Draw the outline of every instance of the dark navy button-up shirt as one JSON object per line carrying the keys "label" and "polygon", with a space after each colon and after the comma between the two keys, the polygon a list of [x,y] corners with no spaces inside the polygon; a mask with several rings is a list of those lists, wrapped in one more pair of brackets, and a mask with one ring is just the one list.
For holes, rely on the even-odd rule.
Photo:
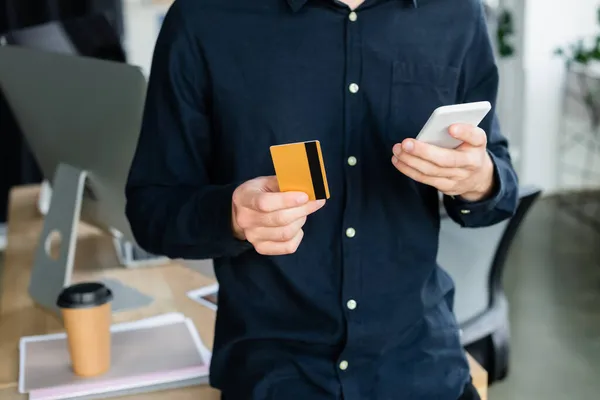
{"label": "dark navy button-up shirt", "polygon": [[[402,175],[391,163],[392,147],[407,137],[415,137],[436,106],[486,100],[494,104],[499,79],[479,0],[367,0],[354,12],[334,0],[177,0],[166,16],[155,48],[142,131],[127,186],[127,214],[138,243],[147,250],[176,258],[199,259],[213,258],[220,289],[211,380],[230,399],[456,400],[470,377],[452,308],[453,282],[436,263],[440,217],[438,191]],[[309,140],[320,140],[331,196],[324,208],[307,218],[303,241],[294,255],[261,256],[247,243],[234,238],[231,227],[231,199],[234,189],[245,180],[275,174],[269,151],[270,145]],[[491,197],[472,204],[450,196],[443,199],[448,215],[459,224],[470,227],[490,225],[511,216],[516,206],[517,180],[493,111],[480,125],[488,133],[488,149],[495,166],[495,191]]]}

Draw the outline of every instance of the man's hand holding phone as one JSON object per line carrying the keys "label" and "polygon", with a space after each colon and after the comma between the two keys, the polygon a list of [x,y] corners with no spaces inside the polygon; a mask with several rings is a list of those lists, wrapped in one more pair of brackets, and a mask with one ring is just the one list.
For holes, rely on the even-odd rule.
{"label": "man's hand holding phone", "polygon": [[414,139],[407,139],[393,147],[392,163],[401,172],[414,180],[434,187],[446,195],[459,196],[468,201],[479,201],[489,196],[494,186],[494,165],[486,149],[487,141],[486,133],[476,126],[465,124],[453,124],[447,132],[453,137],[463,142],[460,146],[454,149],[445,148]]}
{"label": "man's hand holding phone", "polygon": [[304,234],[302,229],[308,216],[324,206],[326,200],[309,201],[309,196],[302,192],[280,192],[277,179],[275,176],[257,178],[244,183],[235,190],[232,200],[232,214],[233,230],[236,237],[241,240],[246,240],[252,244],[257,252],[264,255],[282,255],[294,253],[300,244]]}

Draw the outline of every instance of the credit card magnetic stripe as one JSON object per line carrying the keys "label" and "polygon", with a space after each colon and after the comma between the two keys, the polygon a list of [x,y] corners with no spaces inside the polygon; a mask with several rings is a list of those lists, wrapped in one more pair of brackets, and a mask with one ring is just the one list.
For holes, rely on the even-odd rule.
{"label": "credit card magnetic stripe", "polygon": [[305,143],[306,154],[311,177],[315,196],[316,199],[324,199],[329,198],[324,178],[324,169],[317,142],[315,141]]}

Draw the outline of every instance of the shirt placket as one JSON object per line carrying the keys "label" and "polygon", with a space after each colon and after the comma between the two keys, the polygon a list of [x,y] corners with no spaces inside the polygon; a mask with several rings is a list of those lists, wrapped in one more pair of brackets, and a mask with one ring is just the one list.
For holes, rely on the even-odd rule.
{"label": "shirt placket", "polygon": [[346,347],[340,354],[337,365],[344,398],[349,400],[354,399],[357,392],[353,375],[352,368],[356,353],[353,349],[357,343],[358,332],[360,328],[360,269],[359,246],[361,233],[359,223],[361,191],[359,145],[361,105],[360,69],[361,65],[360,36],[359,21],[361,12],[347,10],[346,32],[345,95],[345,121],[344,128],[345,160],[346,202],[342,228],[343,244],[343,262],[342,305],[346,318]]}

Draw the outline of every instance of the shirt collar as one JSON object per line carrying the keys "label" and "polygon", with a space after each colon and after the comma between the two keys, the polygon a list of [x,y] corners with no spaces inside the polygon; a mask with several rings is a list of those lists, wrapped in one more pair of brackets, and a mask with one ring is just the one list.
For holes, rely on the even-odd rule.
{"label": "shirt collar", "polygon": [[[294,12],[298,11],[300,8],[306,4],[308,0],[286,0]],[[399,0],[405,3],[410,4],[415,8],[419,7],[418,6],[418,0]]]}

